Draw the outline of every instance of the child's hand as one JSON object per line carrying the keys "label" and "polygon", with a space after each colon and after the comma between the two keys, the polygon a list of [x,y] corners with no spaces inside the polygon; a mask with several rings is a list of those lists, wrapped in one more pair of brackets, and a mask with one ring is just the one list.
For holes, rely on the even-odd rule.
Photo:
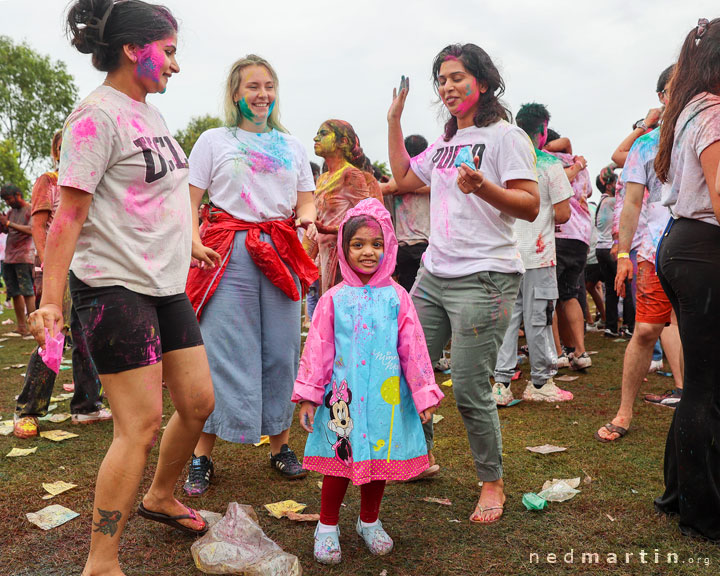
{"label": "child's hand", "polygon": [[312,403],[307,401],[303,401],[300,405],[299,418],[300,424],[303,429],[311,434],[313,431],[314,418],[315,408],[316,408]]}
{"label": "child's hand", "polygon": [[435,412],[437,408],[437,406],[433,406],[428,408],[419,414],[421,419],[421,422],[424,424],[429,422],[432,420],[432,416]]}

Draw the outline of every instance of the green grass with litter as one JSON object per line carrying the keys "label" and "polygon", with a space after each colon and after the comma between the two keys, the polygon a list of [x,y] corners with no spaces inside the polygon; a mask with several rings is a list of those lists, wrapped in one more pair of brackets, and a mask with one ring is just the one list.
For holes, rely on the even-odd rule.
{"label": "green grass with litter", "polygon": [[[307,512],[320,512],[319,474],[297,482],[283,481],[268,465],[268,448],[218,442],[215,450],[216,476],[213,486],[203,498],[185,499],[178,484],[178,497],[195,508],[223,512],[230,500],[254,506],[265,532],[284,549],[299,556],[305,574],[379,576],[385,569],[388,575],[423,575],[628,574],[669,575],[718,573],[720,546],[680,536],[676,522],[655,515],[651,500],[662,492],[662,463],[665,438],[673,411],[636,401],[631,433],[617,444],[601,444],[593,439],[593,431],[613,417],[619,402],[622,356],[626,345],[589,333],[586,348],[600,352],[592,356],[593,367],[573,382],[558,384],[576,394],[573,402],[557,404],[523,403],[500,411],[507,497],[505,516],[492,526],[471,525],[468,521],[479,492],[462,422],[456,409],[451,388],[441,388],[447,397],[438,411],[445,418],[436,425],[436,457],[443,470],[437,480],[388,486],[381,511],[382,522],[395,542],[395,550],[387,557],[372,557],[353,529],[359,510],[359,490],[350,487],[341,512],[342,565],[322,568],[312,560],[313,525],[271,518],[261,506],[288,498],[308,504]],[[80,574],[88,551],[95,473],[112,438],[112,422],[76,427],[68,421],[58,424],[41,422],[41,429],[63,429],[81,436],[57,443],[42,439],[24,440],[0,436],[0,518],[1,534],[0,575],[39,576]],[[198,575],[189,550],[192,540],[173,530],[132,515],[123,536],[120,557],[126,575]],[[0,349],[0,416],[9,419],[22,384],[21,369],[1,370],[11,364],[26,363],[34,343],[10,337]],[[527,512],[520,501],[524,492],[538,492],[545,480],[589,476],[592,482],[580,484],[581,493],[565,503],[553,503],[543,512]],[[80,513],[79,517],[46,533],[29,523],[24,515],[55,502]],[[69,481],[79,486],[46,502],[42,482]],[[673,385],[672,379],[650,374],[643,392],[661,392]],[[568,447],[567,451],[548,455],[531,454],[524,447],[548,443]],[[290,445],[301,455],[306,435],[294,422]],[[39,447],[34,455],[12,459],[3,457],[14,447]],[[147,490],[157,458],[157,447],[152,451],[141,490]],[[530,367],[523,364],[523,378],[512,385],[516,398],[521,396]],[[71,380],[71,371],[60,372],[54,395],[62,393],[61,384]],[[599,563],[590,565],[581,561],[581,553],[599,553]],[[423,502],[422,497],[448,498],[453,506]],[[667,553],[677,553],[679,564],[666,564]],[[165,392],[165,415],[173,413],[169,395]],[[57,412],[69,412],[69,401],[60,402]],[[618,554],[618,565],[606,562],[610,553]],[[573,551],[573,563],[564,563],[564,556]],[[641,549],[647,553],[645,565],[640,562]],[[549,563],[548,554],[556,554],[556,564]],[[452,376],[437,374],[439,383]],[[13,326],[1,326],[0,333],[10,331]]]}

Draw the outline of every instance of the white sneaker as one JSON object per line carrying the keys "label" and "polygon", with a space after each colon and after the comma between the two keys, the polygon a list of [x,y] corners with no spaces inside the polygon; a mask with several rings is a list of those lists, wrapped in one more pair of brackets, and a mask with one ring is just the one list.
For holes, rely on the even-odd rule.
{"label": "white sneaker", "polygon": [[76,414],[72,414],[72,424],[88,424],[101,421],[112,420],[112,414],[110,408],[103,408],[94,412],[83,414],[80,413]]}
{"label": "white sneaker", "polygon": [[588,368],[592,366],[592,361],[589,355],[585,351],[583,354],[578,356],[571,352],[569,359],[571,369],[576,370],[584,369]]}
{"label": "white sneaker", "polygon": [[663,360],[661,359],[659,360],[652,360],[649,368],[648,373],[655,373],[662,370],[663,368]]}
{"label": "white sneaker", "polygon": [[557,363],[557,367],[558,369],[565,368],[569,368],[570,366],[570,362],[568,356],[564,353],[562,353],[559,357],[558,355]]}
{"label": "white sneaker", "polygon": [[551,378],[539,389],[529,382],[523,394],[523,400],[530,401],[537,401],[558,402],[573,400],[573,394],[568,391],[560,389]]}
{"label": "white sneaker", "polygon": [[515,399],[514,398],[511,388],[500,382],[496,382],[493,387],[493,396],[495,400],[497,406],[506,406]]}

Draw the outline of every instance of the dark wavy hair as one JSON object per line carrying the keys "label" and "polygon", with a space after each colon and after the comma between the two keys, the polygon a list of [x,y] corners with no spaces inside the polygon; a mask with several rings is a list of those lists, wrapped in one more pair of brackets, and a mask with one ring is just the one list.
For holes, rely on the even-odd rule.
{"label": "dark wavy hair", "polygon": [[527,133],[531,138],[543,131],[543,125],[550,120],[550,114],[545,105],[537,103],[528,103],[522,105],[515,118],[517,125]]}
{"label": "dark wavy hair", "polygon": [[661,182],[667,182],[677,121],[681,113],[691,99],[703,92],[709,92],[720,96],[720,17],[709,22],[703,33],[700,26],[693,28],[684,41],[672,78],[668,104],[665,110],[661,127],[659,148],[654,165],[657,176]]}
{"label": "dark wavy hair", "polygon": [[[480,94],[477,111],[474,118],[474,125],[478,127],[488,126],[502,119],[510,121],[511,117],[510,111],[504,106],[500,100],[505,90],[505,84],[490,56],[481,48],[474,44],[454,44],[446,46],[435,58],[432,69],[432,76],[436,92],[438,93],[440,68],[447,59],[456,59],[462,63],[465,68],[478,82],[487,85],[487,91]],[[457,132],[457,118],[451,115],[445,125],[444,140],[449,141]]]}
{"label": "dark wavy hair", "polygon": [[[351,164],[361,170],[368,170],[369,161],[366,157],[362,148],[358,137],[352,125],[345,121],[334,119],[330,119],[322,123],[329,127],[335,135],[338,143],[338,147],[342,152],[345,159]],[[340,140],[344,138],[347,140],[347,144],[341,145]],[[372,168],[370,165],[370,171],[372,174]]]}
{"label": "dark wavy hair", "polygon": [[92,55],[93,66],[100,71],[109,72],[118,69],[122,47],[127,44],[145,45],[167,37],[177,32],[178,28],[177,22],[168,8],[138,0],[124,0],[117,2],[110,0],[76,0],[69,8],[67,16],[66,30],[72,44],[79,52]]}

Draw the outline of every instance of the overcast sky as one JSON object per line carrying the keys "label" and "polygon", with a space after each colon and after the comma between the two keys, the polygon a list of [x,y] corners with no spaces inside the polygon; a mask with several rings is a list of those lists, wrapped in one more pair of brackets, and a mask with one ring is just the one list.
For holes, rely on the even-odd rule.
{"label": "overcast sky", "polygon": [[[178,59],[182,72],[171,79],[166,94],[149,97],[163,112],[172,132],[184,127],[193,115],[220,114],[223,85],[232,61],[251,52],[269,59],[280,75],[281,119],[290,132],[301,139],[313,160],[312,139],[322,121],[338,117],[354,125],[367,155],[373,160],[387,161],[386,116],[392,90],[403,73],[412,79],[403,122],[404,133],[423,133],[431,143],[441,134],[442,122],[430,76],[433,58],[446,44],[472,42],[484,48],[498,66],[507,86],[505,101],[514,113],[523,102],[536,101],[547,105],[552,115],[550,126],[573,141],[574,153],[586,155],[593,178],[607,162],[618,143],[630,132],[632,123],[658,104],[654,90],[659,73],[676,59],[683,39],[700,17],[715,18],[720,4],[706,0],[603,0],[590,1],[468,0],[452,3],[439,0],[370,0],[349,3],[326,0],[251,2],[244,0],[164,0],[180,22]],[[103,81],[104,75],[91,67],[90,58],[72,49],[64,35],[65,0],[0,0],[0,33],[66,63],[83,97]]]}

